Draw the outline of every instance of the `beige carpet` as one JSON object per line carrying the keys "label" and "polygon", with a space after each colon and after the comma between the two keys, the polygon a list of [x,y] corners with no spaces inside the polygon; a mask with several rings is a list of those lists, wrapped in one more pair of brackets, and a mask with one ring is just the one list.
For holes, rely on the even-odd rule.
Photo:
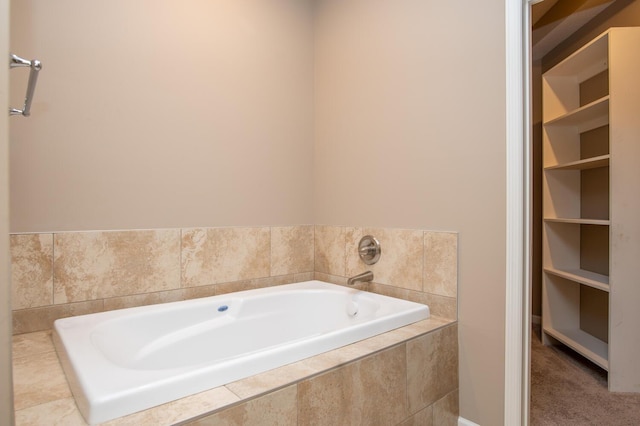
{"label": "beige carpet", "polygon": [[532,426],[560,425],[564,426],[583,425],[609,425],[616,426],[631,425],[636,426],[640,425],[640,394],[610,393],[607,388],[607,375],[605,371],[563,346],[545,346],[541,343],[539,326],[534,326],[531,347],[531,401],[530,422]]}

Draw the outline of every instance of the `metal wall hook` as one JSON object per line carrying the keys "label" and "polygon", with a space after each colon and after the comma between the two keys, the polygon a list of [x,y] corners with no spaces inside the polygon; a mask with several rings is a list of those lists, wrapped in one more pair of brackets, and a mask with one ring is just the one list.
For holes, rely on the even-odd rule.
{"label": "metal wall hook", "polygon": [[30,61],[22,58],[14,54],[10,54],[10,69],[21,67],[29,67],[30,71],[28,83],[26,92],[24,105],[22,109],[10,108],[9,113],[11,115],[21,115],[25,117],[30,116],[30,110],[37,81],[38,74],[42,67],[41,62],[35,59]]}
{"label": "metal wall hook", "polygon": [[358,250],[359,255],[362,260],[365,264],[370,265],[374,264],[380,259],[381,253],[381,249],[379,241],[374,237],[370,235],[365,235],[367,236],[362,237],[359,243]]}

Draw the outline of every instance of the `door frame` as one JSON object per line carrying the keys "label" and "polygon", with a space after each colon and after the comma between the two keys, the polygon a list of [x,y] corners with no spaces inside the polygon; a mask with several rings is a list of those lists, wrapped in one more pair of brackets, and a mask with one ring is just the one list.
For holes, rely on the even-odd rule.
{"label": "door frame", "polygon": [[506,124],[506,169],[507,213],[505,325],[505,375],[504,424],[511,425],[521,424],[526,426],[529,422],[531,309],[530,305],[531,277],[531,149],[530,86],[531,78],[530,15],[531,5],[542,0],[505,0]]}
{"label": "door frame", "polygon": [[9,93],[9,63],[9,35],[10,7],[9,0],[0,0],[0,58],[5,58],[0,68],[0,224],[0,344],[1,348],[0,353],[0,395],[0,424],[13,425],[14,419],[11,349],[12,324],[10,272],[9,237],[9,137]]}

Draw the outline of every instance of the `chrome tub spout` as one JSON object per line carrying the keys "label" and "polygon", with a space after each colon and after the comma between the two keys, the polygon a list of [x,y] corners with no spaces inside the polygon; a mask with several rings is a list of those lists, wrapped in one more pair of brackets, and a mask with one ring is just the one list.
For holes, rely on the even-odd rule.
{"label": "chrome tub spout", "polygon": [[368,271],[361,273],[348,279],[347,283],[348,285],[352,285],[356,283],[357,282],[371,282],[373,279],[373,272],[369,271]]}

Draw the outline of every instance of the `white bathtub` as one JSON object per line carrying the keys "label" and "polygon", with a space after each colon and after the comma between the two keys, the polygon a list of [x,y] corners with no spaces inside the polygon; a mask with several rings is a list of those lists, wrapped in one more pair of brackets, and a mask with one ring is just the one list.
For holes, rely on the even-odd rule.
{"label": "white bathtub", "polygon": [[120,310],[61,319],[54,323],[54,341],[79,409],[90,424],[98,423],[129,414],[209,389],[361,340],[430,317],[429,308],[425,305],[316,281],[309,281],[185,301]]}

